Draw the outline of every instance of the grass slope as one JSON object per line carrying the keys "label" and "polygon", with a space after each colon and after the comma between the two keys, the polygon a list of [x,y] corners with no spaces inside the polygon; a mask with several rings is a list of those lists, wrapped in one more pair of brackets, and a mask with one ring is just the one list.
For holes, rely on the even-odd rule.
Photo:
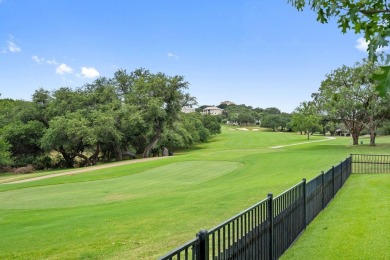
{"label": "grass slope", "polygon": [[[41,180],[28,183],[0,185],[0,232],[4,239],[0,239],[0,259],[154,259],[193,238],[200,229],[209,229],[264,198],[269,191],[276,195],[305,178],[310,179],[339,162],[351,153],[386,153],[390,147],[390,138],[378,138],[378,146],[374,148],[367,146],[350,147],[348,138],[340,138],[330,141],[306,144],[275,149],[269,147],[306,142],[306,137],[297,134],[234,130],[224,127],[223,134],[215,137],[207,144],[198,145],[189,151],[180,152],[166,159],[136,164],[124,165],[111,168]],[[323,136],[312,136],[312,140],[322,140]],[[0,177],[0,181],[6,182],[9,176]]]}
{"label": "grass slope", "polygon": [[390,175],[388,174],[353,174],[331,203],[322,214],[317,217],[293,246],[283,255],[282,259],[390,259]]}

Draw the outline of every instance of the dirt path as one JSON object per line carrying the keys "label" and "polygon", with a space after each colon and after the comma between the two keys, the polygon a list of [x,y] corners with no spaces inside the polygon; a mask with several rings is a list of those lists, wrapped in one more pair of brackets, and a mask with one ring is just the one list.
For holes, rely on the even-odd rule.
{"label": "dirt path", "polygon": [[92,166],[80,169],[76,169],[74,170],[61,173],[53,174],[37,177],[15,181],[4,183],[2,184],[13,184],[29,182],[45,179],[50,178],[68,175],[72,175],[74,174],[87,172],[96,170],[110,168],[118,166],[131,164],[157,160],[165,158],[170,158],[168,157],[152,157],[150,158],[146,158],[129,160],[125,161],[118,162],[105,164],[102,165]]}

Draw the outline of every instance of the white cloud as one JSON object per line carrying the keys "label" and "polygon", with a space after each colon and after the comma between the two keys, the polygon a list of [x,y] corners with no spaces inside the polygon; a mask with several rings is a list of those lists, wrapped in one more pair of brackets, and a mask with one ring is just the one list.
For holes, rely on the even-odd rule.
{"label": "white cloud", "polygon": [[37,56],[32,56],[31,59],[36,62],[36,63],[41,64],[43,63],[45,59],[44,58],[40,58]]}
{"label": "white cloud", "polygon": [[58,65],[59,63],[54,59],[50,60],[45,60],[46,63],[50,65]]}
{"label": "white cloud", "polygon": [[170,58],[179,59],[179,58],[176,54],[172,53],[168,53],[167,56]]}
{"label": "white cloud", "polygon": [[368,47],[368,42],[362,37],[361,37],[357,40],[357,44],[355,45],[355,49],[356,48],[361,51],[366,52]]}
{"label": "white cloud", "polygon": [[57,67],[56,72],[57,74],[61,74],[61,75],[65,74],[69,74],[73,72],[73,69],[67,65],[63,63],[64,64],[61,64]]}
{"label": "white cloud", "polygon": [[44,57],[32,56],[31,59],[36,62],[36,63],[41,64],[45,63],[51,65],[59,65],[59,64],[55,59],[49,60],[48,60],[45,58]]}
{"label": "white cloud", "polygon": [[21,48],[17,45],[16,44],[15,42],[11,41],[9,41],[8,44],[8,50],[13,53],[17,52],[21,52]]}
{"label": "white cloud", "polygon": [[2,48],[1,53],[7,53],[9,52],[14,53],[21,52],[21,47],[17,45],[16,41],[13,35],[9,35],[9,40],[7,42],[7,46]]}
{"label": "white cloud", "polygon": [[94,78],[100,76],[100,74],[96,69],[92,67],[88,68],[86,67],[82,67],[81,70],[82,77],[83,76],[87,78]]}
{"label": "white cloud", "polygon": [[[359,50],[365,52],[367,52],[368,44],[368,42],[362,37],[361,37],[357,40],[357,44],[354,46]],[[384,47],[381,47],[377,49],[376,52],[380,52],[388,50],[388,47],[382,48]]]}

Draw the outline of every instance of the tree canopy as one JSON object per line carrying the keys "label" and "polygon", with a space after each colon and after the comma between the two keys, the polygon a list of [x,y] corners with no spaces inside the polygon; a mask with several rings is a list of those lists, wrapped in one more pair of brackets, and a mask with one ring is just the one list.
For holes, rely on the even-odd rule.
{"label": "tree canopy", "polygon": [[369,61],[365,61],[362,63],[358,63],[353,67],[343,66],[327,75],[326,79],[322,82],[318,92],[312,94],[313,99],[321,111],[328,117],[334,121],[342,122],[347,128],[352,136],[354,145],[358,144],[359,137],[363,129],[368,128],[372,136],[371,145],[374,145],[374,136],[377,125],[384,120],[388,106],[387,101],[388,97],[379,97],[375,90],[377,82],[372,76],[378,69],[378,65]]}
{"label": "tree canopy", "polygon": [[[189,83],[181,76],[169,76],[163,73],[153,73],[141,68],[128,73],[124,70],[118,70],[112,78],[101,77],[91,83],[76,89],[65,87],[52,91],[48,91],[42,88],[36,90],[32,97],[32,101],[19,101],[0,99],[0,162],[20,166],[31,164],[45,166],[49,163],[53,167],[69,167],[94,165],[100,160],[121,160],[128,156],[134,157],[138,154],[147,157],[164,147],[171,150],[188,147],[197,142],[207,142],[211,135],[220,133],[221,128],[216,117],[198,114],[185,114],[181,111],[182,107],[196,104],[196,99],[185,92]],[[15,159],[12,164],[10,156]]]}
{"label": "tree canopy", "polygon": [[309,141],[310,137],[310,133],[311,134],[319,128],[319,122],[321,118],[318,109],[313,102],[302,102],[299,107],[296,108],[292,116],[291,124],[293,128],[297,131],[304,132],[307,134],[307,138]]}

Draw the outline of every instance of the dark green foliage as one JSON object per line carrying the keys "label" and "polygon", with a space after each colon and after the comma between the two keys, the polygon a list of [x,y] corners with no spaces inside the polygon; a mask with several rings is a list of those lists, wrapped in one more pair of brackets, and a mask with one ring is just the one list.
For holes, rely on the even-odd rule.
{"label": "dark green foliage", "polygon": [[5,126],[2,130],[2,134],[4,138],[11,146],[10,151],[14,160],[16,166],[24,166],[28,164],[33,164],[37,156],[39,156],[44,152],[40,146],[40,139],[44,134],[46,130],[44,124],[38,121],[31,121],[24,123],[19,121],[15,121]]}
{"label": "dark green foliage", "polygon": [[11,159],[9,151],[10,146],[4,139],[0,137],[0,166],[4,166],[9,164],[11,163]]}
{"label": "dark green foliage", "polygon": [[253,125],[257,123],[260,119],[262,114],[258,112],[260,108],[254,109],[250,106],[247,106],[242,104],[240,105],[228,105],[224,111],[224,115],[228,121],[232,123],[236,123],[239,125]]}
{"label": "dark green foliage", "polygon": [[220,134],[221,132],[221,127],[216,117],[211,115],[203,115],[202,118],[202,122],[204,127],[209,130],[210,134],[214,135],[216,134]]}
{"label": "dark green foliage", "polygon": [[113,78],[100,78],[91,83],[77,89],[63,87],[51,92],[40,88],[33,94],[31,102],[26,101],[0,100],[0,133],[4,140],[11,145],[9,149],[15,161],[15,165],[22,166],[33,163],[39,169],[47,168],[51,166],[66,167],[73,167],[77,165],[94,165],[100,160],[121,160],[126,156],[134,157],[138,154],[143,154],[143,157],[149,156],[150,149],[159,149],[164,146],[171,150],[188,147],[197,142],[206,142],[211,134],[220,133],[219,117],[203,116],[197,113],[189,115],[184,115],[180,112],[182,107],[196,104],[196,100],[184,91],[188,85],[182,76],[168,76],[162,73],[152,73],[144,69],[138,69],[129,73],[124,70],[119,70],[115,73]]}
{"label": "dark green foliage", "polygon": [[385,96],[386,94],[390,92],[390,66],[383,66],[382,68],[381,66],[381,71],[373,74],[375,75],[373,75],[374,80],[378,81],[378,85],[377,85],[376,89],[379,93],[381,96]]}
{"label": "dark green foliage", "polygon": [[314,101],[318,108],[323,114],[327,115],[328,120],[343,123],[349,131],[353,139],[353,144],[358,146],[360,133],[367,127],[371,136],[370,144],[375,146],[375,132],[378,125],[380,125],[389,114],[389,95],[379,97],[375,89],[379,83],[373,75],[378,71],[378,64],[364,60],[352,67],[343,66],[329,74],[321,84],[318,92],[312,94]]}
{"label": "dark green foliage", "polygon": [[267,128],[272,128],[275,132],[278,127],[279,127],[280,123],[280,119],[279,115],[275,114],[271,114],[264,116],[264,117],[261,122],[261,126]]}

